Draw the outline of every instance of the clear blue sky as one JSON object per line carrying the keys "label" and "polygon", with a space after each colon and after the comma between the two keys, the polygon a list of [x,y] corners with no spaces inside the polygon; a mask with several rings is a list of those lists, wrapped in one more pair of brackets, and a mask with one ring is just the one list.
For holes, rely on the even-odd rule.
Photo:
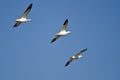
{"label": "clear blue sky", "polygon": [[[1,0],[0,3],[0,80],[120,80],[120,23],[120,0],[22,0],[12,0],[8,2],[8,0]],[[13,28],[16,19],[21,17],[21,16],[30,3],[33,3],[33,7],[27,18],[32,18],[32,22],[24,23],[19,26],[20,27]],[[72,32],[70,35],[62,37],[55,42],[51,44],[50,43],[56,33],[60,30],[65,19],[69,19],[69,24],[67,30],[70,30]],[[80,51],[80,50],[84,48],[89,48],[83,55],[84,56],[82,59],[72,62],[69,66],[65,67],[64,66],[67,61],[69,57]]]}

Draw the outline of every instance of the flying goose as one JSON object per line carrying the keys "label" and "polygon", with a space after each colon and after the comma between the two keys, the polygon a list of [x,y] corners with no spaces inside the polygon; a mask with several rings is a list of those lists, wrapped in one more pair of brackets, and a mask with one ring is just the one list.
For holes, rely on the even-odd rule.
{"label": "flying goose", "polygon": [[86,48],[80,51],[80,52],[75,55],[71,57],[70,58],[65,65],[65,67],[69,65],[73,60],[79,59],[83,57],[81,54],[82,53],[88,49]]}
{"label": "flying goose", "polygon": [[52,40],[51,43],[52,43],[58,39],[59,37],[70,34],[71,32],[70,31],[66,31],[66,29],[68,25],[68,19],[66,19],[60,32],[58,32]]}
{"label": "flying goose", "polygon": [[32,19],[27,19],[26,17],[30,11],[32,7],[32,2],[27,8],[23,14],[21,18],[17,19],[16,18],[16,22],[14,26],[12,27],[16,27],[20,25],[21,23],[26,22],[30,22],[31,20]]}

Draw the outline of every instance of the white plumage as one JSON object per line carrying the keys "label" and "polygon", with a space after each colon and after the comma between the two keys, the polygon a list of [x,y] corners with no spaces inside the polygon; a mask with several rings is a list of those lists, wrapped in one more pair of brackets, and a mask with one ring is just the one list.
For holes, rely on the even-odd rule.
{"label": "white plumage", "polygon": [[75,55],[71,57],[70,58],[65,65],[65,67],[69,65],[73,60],[82,58],[83,56],[80,54],[87,50],[87,48],[84,49],[80,51],[80,52]]}
{"label": "white plumage", "polygon": [[56,34],[54,38],[52,39],[51,43],[52,43],[58,39],[59,37],[67,35],[71,33],[70,31],[66,31],[66,29],[68,25],[68,19],[66,19],[60,32]]}
{"label": "white plumage", "polygon": [[16,18],[16,22],[14,26],[12,27],[17,27],[18,26],[22,23],[24,22],[28,22],[32,20],[30,19],[28,19],[26,18],[32,7],[32,2],[28,7],[23,14],[21,18],[17,19]]}

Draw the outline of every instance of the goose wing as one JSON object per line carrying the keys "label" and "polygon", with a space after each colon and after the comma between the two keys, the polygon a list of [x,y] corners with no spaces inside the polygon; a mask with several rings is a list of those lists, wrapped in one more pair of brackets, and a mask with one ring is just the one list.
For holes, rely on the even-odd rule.
{"label": "goose wing", "polygon": [[82,50],[74,56],[77,56],[75,57],[79,56],[79,55],[87,50],[87,48],[86,48]]}
{"label": "goose wing", "polygon": [[66,31],[66,29],[68,25],[68,19],[66,19],[61,30],[62,31]]}
{"label": "goose wing", "polygon": [[66,62],[65,67],[69,65],[73,60],[73,58],[71,56],[70,59]]}
{"label": "goose wing", "polygon": [[16,21],[15,25],[12,27],[16,27],[20,25],[22,23],[17,21]]}
{"label": "goose wing", "polygon": [[61,35],[54,35],[56,36],[52,39],[51,43],[52,43],[58,39]]}
{"label": "goose wing", "polygon": [[26,17],[30,11],[32,7],[32,2],[27,8],[24,13],[23,12],[22,18],[26,18]]}

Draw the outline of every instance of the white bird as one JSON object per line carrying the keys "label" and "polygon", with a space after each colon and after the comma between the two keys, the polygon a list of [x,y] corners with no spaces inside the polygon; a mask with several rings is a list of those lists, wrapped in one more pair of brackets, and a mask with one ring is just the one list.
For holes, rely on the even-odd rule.
{"label": "white bird", "polygon": [[86,48],[80,51],[80,52],[75,55],[71,57],[70,58],[65,65],[65,67],[69,65],[73,60],[79,59],[83,57],[81,54],[82,53],[88,49]]}
{"label": "white bird", "polygon": [[27,8],[23,14],[21,18],[17,19],[16,18],[16,22],[14,26],[12,27],[16,27],[20,25],[21,23],[26,22],[30,22],[31,20],[32,19],[27,19],[26,17],[30,11],[32,7],[32,2]]}
{"label": "white bird", "polygon": [[52,43],[58,39],[59,37],[67,35],[71,33],[70,31],[66,31],[66,29],[68,25],[68,19],[66,19],[60,32],[56,34],[54,38],[52,39],[51,43]]}

